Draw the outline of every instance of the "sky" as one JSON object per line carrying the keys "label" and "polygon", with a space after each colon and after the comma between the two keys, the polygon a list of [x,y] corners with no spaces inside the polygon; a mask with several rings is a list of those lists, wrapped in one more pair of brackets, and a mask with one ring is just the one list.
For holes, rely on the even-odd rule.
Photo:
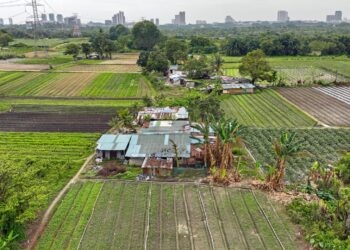
{"label": "sky", "polygon": [[[350,0],[175,0],[171,1],[161,0],[58,0],[36,0],[46,6],[44,7],[39,7],[39,13],[46,12],[62,13],[65,17],[74,13],[78,13],[83,22],[94,21],[103,21],[111,18],[113,14],[124,10],[127,21],[139,21],[143,17],[147,19],[159,17],[161,24],[169,23],[179,11],[186,11],[186,18],[188,23],[193,23],[197,20],[205,20],[209,22],[223,22],[226,16],[231,15],[236,21],[253,21],[260,20],[272,21],[276,20],[277,10],[288,10],[291,20],[325,20],[326,14],[331,14],[337,10],[343,10],[343,17],[350,17]],[[26,7],[26,13],[18,14],[25,11],[25,6],[2,7],[4,4],[12,1],[18,3],[31,0],[0,0],[0,16],[6,19],[13,16],[14,22],[23,22],[30,17],[31,7]],[[17,16],[13,15],[20,14]]]}

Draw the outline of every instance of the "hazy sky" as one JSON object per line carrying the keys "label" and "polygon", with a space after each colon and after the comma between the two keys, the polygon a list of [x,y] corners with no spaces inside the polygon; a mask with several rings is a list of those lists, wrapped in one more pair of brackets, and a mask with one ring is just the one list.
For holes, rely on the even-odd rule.
{"label": "hazy sky", "polygon": [[[222,22],[226,15],[230,15],[236,20],[276,20],[277,10],[288,10],[291,20],[325,20],[325,16],[332,13],[336,10],[342,10],[345,17],[350,17],[350,0],[175,0],[171,1],[159,0],[56,0],[37,0],[38,2],[47,3],[45,8],[46,12],[62,13],[66,16],[76,12],[84,22],[91,20],[96,21],[103,21],[106,19],[111,19],[112,15],[120,10],[124,11],[126,16],[127,21],[137,21],[144,17],[148,19],[158,17],[162,24],[171,22],[171,20],[176,13],[182,10],[186,11],[187,21],[193,23],[197,20],[206,20],[209,22]],[[0,8],[0,14],[3,18],[7,18],[11,16],[24,11],[24,7],[19,7],[3,8]],[[29,14],[23,14],[13,18],[15,22],[23,22]],[[0,0],[0,3],[9,2],[9,0]],[[27,7],[27,13],[31,9]],[[43,12],[42,6],[39,11]],[[49,4],[52,8],[48,7]]]}

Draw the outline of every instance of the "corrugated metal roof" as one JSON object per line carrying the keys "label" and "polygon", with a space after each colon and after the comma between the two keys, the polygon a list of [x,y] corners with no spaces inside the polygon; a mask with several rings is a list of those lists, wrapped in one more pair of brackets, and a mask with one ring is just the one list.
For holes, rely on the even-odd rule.
{"label": "corrugated metal roof", "polygon": [[138,135],[133,135],[131,138],[129,147],[126,154],[126,157],[143,157],[147,156],[154,155],[158,157],[174,157],[175,154],[172,143],[169,143],[170,139],[174,141],[178,148],[179,157],[190,158],[190,149],[191,139],[189,134],[140,134]]}
{"label": "corrugated metal roof", "polygon": [[222,84],[222,88],[225,89],[251,89],[256,87],[252,84]]}
{"label": "corrugated metal roof", "polygon": [[131,135],[127,135],[119,134],[121,135],[104,134],[106,135],[102,135],[100,139],[98,140],[96,149],[102,151],[121,151],[126,150],[131,137]]}

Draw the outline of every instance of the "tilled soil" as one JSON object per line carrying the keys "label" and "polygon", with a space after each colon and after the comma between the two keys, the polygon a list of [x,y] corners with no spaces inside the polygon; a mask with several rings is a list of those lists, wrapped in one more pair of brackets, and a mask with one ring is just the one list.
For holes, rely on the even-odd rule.
{"label": "tilled soil", "polygon": [[303,110],[307,112],[323,123],[330,126],[350,126],[350,105],[347,104],[337,99],[312,88],[281,88],[277,91],[287,99]]}
{"label": "tilled soil", "polygon": [[65,114],[59,113],[21,112],[0,113],[0,131],[15,132],[81,132],[85,133],[106,132],[109,128],[108,122],[112,119],[112,115],[84,114],[71,114],[73,113]]}

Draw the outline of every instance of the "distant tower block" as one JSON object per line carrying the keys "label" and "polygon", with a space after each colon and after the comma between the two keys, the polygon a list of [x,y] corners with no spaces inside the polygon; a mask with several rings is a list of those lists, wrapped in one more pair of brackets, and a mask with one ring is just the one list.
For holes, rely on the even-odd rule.
{"label": "distant tower block", "polygon": [[77,14],[75,14],[74,17],[73,31],[72,36],[75,37],[79,37],[81,36],[80,23],[79,23]]}

